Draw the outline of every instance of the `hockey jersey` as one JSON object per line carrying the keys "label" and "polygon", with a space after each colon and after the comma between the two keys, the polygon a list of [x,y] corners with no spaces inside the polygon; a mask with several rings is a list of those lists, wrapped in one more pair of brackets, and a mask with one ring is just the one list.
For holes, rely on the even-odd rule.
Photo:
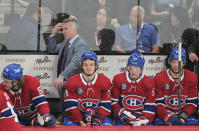
{"label": "hockey jersey", "polygon": [[[178,112],[178,81],[175,81],[169,74],[169,68],[168,70],[164,70],[157,74],[154,78],[155,83],[156,87],[157,94],[156,99],[156,109],[160,119],[163,119],[164,115],[168,112],[173,112],[171,113],[177,114]],[[197,77],[194,73],[185,69],[183,70],[183,74],[181,77],[181,99],[180,103],[181,111],[185,111],[189,116],[193,114],[196,110],[198,101],[197,96],[197,81],[198,83]]]}
{"label": "hockey jersey", "polygon": [[40,83],[38,79],[34,77],[26,75],[23,76],[25,83],[21,89],[17,92],[14,92],[10,90],[6,90],[2,82],[0,85],[0,89],[4,90],[7,93],[11,100],[17,113],[18,117],[20,121],[26,121],[24,122],[30,121],[37,116],[38,113],[42,115],[42,114],[49,113],[49,106],[45,98],[43,91],[40,86]]}
{"label": "hockey jersey", "polygon": [[21,128],[18,122],[18,119],[11,101],[10,100],[7,94],[1,90],[0,91],[0,131],[4,131],[6,130],[11,131],[9,130],[17,131],[21,131]]}
{"label": "hockey jersey", "polygon": [[84,79],[82,73],[73,76],[69,78],[65,86],[64,105],[65,110],[68,117],[74,122],[84,121],[83,120],[83,115],[82,113],[88,108],[95,108],[97,114],[104,118],[106,118],[111,112],[111,98],[110,94],[111,82],[105,75],[96,73],[94,78],[92,82],[87,83]]}
{"label": "hockey jersey", "polygon": [[136,81],[132,81],[129,77],[129,73],[127,72],[122,72],[124,73],[117,74],[113,79],[111,92],[112,98],[112,103],[113,113],[115,113],[117,109],[121,108],[122,107],[129,111],[133,113],[137,113],[139,115],[145,116],[151,122],[153,121],[155,113],[155,88],[154,84],[153,79],[147,76],[143,75],[137,80]]}

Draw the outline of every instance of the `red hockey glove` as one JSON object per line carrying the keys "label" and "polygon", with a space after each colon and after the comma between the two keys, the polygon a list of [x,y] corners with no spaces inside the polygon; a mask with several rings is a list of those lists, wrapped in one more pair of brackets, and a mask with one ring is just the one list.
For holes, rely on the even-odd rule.
{"label": "red hockey glove", "polygon": [[183,122],[180,120],[179,120],[177,116],[172,113],[168,113],[164,116],[164,120],[165,124],[170,125],[183,125]]}
{"label": "red hockey glove", "polygon": [[124,108],[120,108],[120,110],[119,108],[117,112],[116,110],[116,118],[118,118],[123,124],[127,125],[131,125],[131,121],[135,121],[137,118],[137,116],[132,114],[130,114],[132,113],[128,111]]}
{"label": "red hockey glove", "polygon": [[84,117],[84,121],[87,125],[88,126],[92,125],[91,124],[92,118],[95,114],[95,110],[91,108],[87,108],[85,111],[84,115],[83,119]]}

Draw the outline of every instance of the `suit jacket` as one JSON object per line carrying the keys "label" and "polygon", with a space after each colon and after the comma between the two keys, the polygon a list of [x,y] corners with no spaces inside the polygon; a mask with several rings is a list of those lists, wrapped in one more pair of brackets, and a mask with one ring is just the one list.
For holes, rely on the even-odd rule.
{"label": "suit jacket", "polygon": [[65,39],[64,41],[58,44],[56,44],[56,40],[55,36],[53,36],[51,37],[48,38],[49,45],[48,43],[47,49],[49,53],[58,53],[59,57],[57,69],[58,73],[57,75],[60,75],[65,78],[64,79],[66,82],[68,78],[73,75],[81,72],[81,57],[82,53],[89,50],[87,43],[79,36],[71,43],[70,47],[67,53],[65,65],[65,67],[64,71],[60,72],[61,66],[61,62],[63,57],[62,56],[64,49],[65,46],[68,40]]}

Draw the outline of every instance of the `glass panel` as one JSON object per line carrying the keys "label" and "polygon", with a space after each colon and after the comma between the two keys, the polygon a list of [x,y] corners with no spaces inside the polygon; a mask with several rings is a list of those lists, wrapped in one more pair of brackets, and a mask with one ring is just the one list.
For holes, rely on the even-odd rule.
{"label": "glass panel", "polygon": [[[0,42],[6,45],[8,50],[24,50],[45,51],[48,44],[48,38],[52,31],[54,26],[70,16],[77,18],[79,25],[79,33],[85,40],[88,44],[91,50],[99,51],[100,50],[104,51],[111,50],[116,51],[116,46],[118,45],[126,51],[131,52],[133,48],[141,46],[150,50],[150,53],[154,44],[158,43],[162,49],[164,43],[175,43],[182,42],[181,37],[185,29],[190,28],[199,29],[199,14],[198,10],[199,2],[198,0],[186,1],[188,0],[38,0],[35,7],[31,10],[31,8],[27,8],[30,3],[35,2],[35,0],[0,0]],[[158,41],[154,41],[153,31],[150,32],[151,29],[145,29],[141,30],[141,36],[139,33],[142,26],[137,23],[136,17],[131,19],[130,20],[131,12],[131,7],[138,5],[143,7],[145,11],[144,19],[144,23],[152,24],[158,31]],[[40,11],[41,21],[41,26],[39,26],[38,15],[27,16],[26,11],[37,13]],[[61,29],[56,35],[56,42],[59,43],[64,40]],[[135,23],[140,26],[132,26],[132,30],[129,24],[131,20],[136,22]],[[42,10],[39,10],[39,2],[41,2]],[[134,35],[131,31],[135,31]]]}

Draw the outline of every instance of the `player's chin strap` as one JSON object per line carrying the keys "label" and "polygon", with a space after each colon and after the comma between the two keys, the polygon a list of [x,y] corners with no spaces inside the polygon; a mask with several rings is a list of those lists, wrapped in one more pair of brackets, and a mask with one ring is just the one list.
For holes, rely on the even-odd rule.
{"label": "player's chin strap", "polygon": [[[169,70],[173,71],[171,72],[177,75],[178,73],[179,75],[179,71],[177,72],[175,72],[171,67]],[[169,71],[170,76],[174,79],[179,79],[177,78],[173,78],[170,72]],[[181,77],[183,74],[183,69],[181,72]]]}

